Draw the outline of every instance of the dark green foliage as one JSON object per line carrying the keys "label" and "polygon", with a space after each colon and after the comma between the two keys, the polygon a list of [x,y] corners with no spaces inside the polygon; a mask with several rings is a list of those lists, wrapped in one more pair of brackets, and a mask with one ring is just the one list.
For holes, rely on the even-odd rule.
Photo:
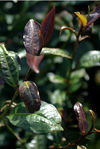
{"label": "dark green foliage", "polygon": [[0,44],[0,68],[2,75],[2,76],[5,81],[5,82],[14,87],[17,86],[19,79],[19,65],[17,60],[18,58],[17,54],[12,51],[10,51],[8,52],[5,47],[4,44]]}
{"label": "dark green foliage", "polygon": [[[100,108],[99,103],[100,93],[100,21],[99,17],[100,15],[99,10],[99,2],[87,1],[30,1],[10,2],[12,1],[5,2],[1,1],[0,4],[0,148],[25,148],[25,144],[27,149],[61,149],[69,147],[69,149],[95,149],[100,149],[100,133],[94,133],[90,135],[87,135],[93,126],[93,132],[95,128],[100,129]],[[32,84],[28,85],[28,89],[25,85],[24,99],[31,104],[26,108],[19,95],[18,87],[23,90],[23,84],[21,87],[21,83],[26,81],[31,82],[35,82],[38,87],[40,96],[37,93],[37,89],[32,86]],[[81,32],[81,27],[78,23],[78,18],[73,13],[78,11],[88,17],[88,22]],[[78,116],[77,121],[73,107],[78,102],[79,113],[77,112]],[[93,122],[93,116],[90,115],[89,110],[90,108],[95,112],[96,118],[95,122]],[[39,100],[39,106],[34,104],[34,98]],[[10,133],[7,128],[7,124],[16,135]],[[24,43],[28,42],[28,49],[23,43],[23,32],[24,34]],[[75,44],[79,32],[79,45]],[[60,33],[62,26],[69,29],[65,29]],[[8,68],[4,60],[8,61]],[[1,46],[3,41],[6,47]],[[83,108],[79,106],[79,103],[82,103]],[[90,12],[88,12],[88,4],[90,7]],[[19,57],[21,64],[21,70],[19,64]],[[83,37],[89,34],[89,38]],[[20,140],[15,136],[19,136],[22,140]],[[5,53],[6,59],[4,58],[3,53]],[[31,107],[32,111],[27,111]],[[30,21],[32,24],[31,29],[30,27]],[[28,71],[29,66],[31,70]],[[29,96],[29,89],[31,94]],[[88,122],[88,128],[86,127]],[[55,5],[56,7],[56,13],[55,10]],[[41,99],[41,106],[40,104]]]}

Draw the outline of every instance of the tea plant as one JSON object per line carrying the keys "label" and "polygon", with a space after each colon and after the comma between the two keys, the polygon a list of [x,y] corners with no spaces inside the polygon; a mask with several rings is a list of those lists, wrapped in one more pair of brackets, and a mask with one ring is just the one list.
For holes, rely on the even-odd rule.
{"label": "tea plant", "polygon": [[[93,24],[100,16],[100,7],[99,5],[93,13],[88,12],[88,16],[87,17],[77,12],[74,14],[78,17],[79,21],[78,31],[74,28],[66,26],[62,26],[60,30],[60,36],[64,31],[68,30],[73,33],[76,41],[72,51],[70,52],[63,49],[46,47],[51,37],[53,30],[54,26],[55,12],[55,7],[53,7],[41,24],[32,19],[29,20],[25,26],[23,37],[23,41],[26,51],[26,59],[29,66],[29,69],[23,79],[20,79],[20,71],[23,71],[23,68],[20,63],[20,59],[18,56],[18,54],[12,51],[8,51],[4,43],[0,43],[0,64],[1,80],[3,79],[2,83],[8,84],[10,86],[15,90],[15,92],[12,99],[8,100],[1,106],[0,113],[0,118],[2,126],[8,127],[9,132],[13,134],[24,148],[31,148],[29,144],[34,144],[35,148],[64,149],[70,148],[85,149],[87,145],[88,140],[87,136],[95,133],[99,133],[100,131],[99,129],[95,128],[95,114],[93,110],[88,110],[84,109],[84,104],[82,105],[75,96],[75,92],[82,88],[82,82],[87,82],[88,76],[85,69],[91,67],[96,66],[100,66],[100,50],[95,50],[89,51],[81,56],[79,60],[75,59],[80,42],[89,38],[91,31],[92,33]],[[43,62],[45,55],[52,55],[62,57],[67,60],[66,63],[67,66],[65,67],[66,71],[65,77],[51,73],[48,74],[48,78],[54,85],[59,84],[58,88],[59,87],[62,92],[56,91],[55,95],[51,95],[52,101],[53,104],[53,96],[56,96],[57,103],[56,107],[52,104],[47,103],[45,99],[41,99],[41,95],[36,84],[35,80],[30,80],[31,71],[34,71],[37,75],[42,72],[39,69],[39,64]],[[19,134],[13,130],[17,127],[25,131],[25,137],[21,138]],[[51,144],[46,143],[51,139]],[[88,120],[86,115],[88,112]],[[43,88],[47,89],[45,85]],[[31,142],[29,141],[32,137]]]}

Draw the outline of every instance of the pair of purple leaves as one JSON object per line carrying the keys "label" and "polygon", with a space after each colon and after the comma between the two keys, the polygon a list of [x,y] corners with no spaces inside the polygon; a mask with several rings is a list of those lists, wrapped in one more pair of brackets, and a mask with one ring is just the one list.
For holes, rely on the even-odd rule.
{"label": "pair of purple leaves", "polygon": [[54,6],[43,21],[41,25],[39,23],[32,19],[29,20],[25,27],[23,36],[23,40],[26,51],[26,54],[27,62],[30,68],[37,73],[39,73],[39,65],[42,60],[44,56],[45,55],[40,55],[40,53],[43,47],[47,45],[48,41],[49,41],[53,31],[54,25],[55,12],[55,8]]}

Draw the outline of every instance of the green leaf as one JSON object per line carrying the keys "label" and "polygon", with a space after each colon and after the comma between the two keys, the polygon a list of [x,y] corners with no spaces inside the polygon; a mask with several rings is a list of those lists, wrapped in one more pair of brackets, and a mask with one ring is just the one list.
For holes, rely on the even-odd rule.
{"label": "green leaf", "polygon": [[77,70],[71,73],[70,78],[70,84],[69,91],[71,92],[75,92],[76,91],[81,87],[82,83],[81,79],[84,77],[86,79],[88,79],[88,76],[85,70],[86,69],[81,69]]}
{"label": "green leaf", "polygon": [[80,80],[76,82],[72,84],[72,82],[69,88],[69,91],[72,93],[78,90],[81,86],[82,85]]}
{"label": "green leaf", "polygon": [[50,91],[49,90],[48,95],[50,100],[52,104],[55,104],[61,107],[62,105],[63,107],[63,103],[66,99],[66,91],[62,91],[58,89],[52,92]]}
{"label": "green leaf", "polygon": [[86,68],[96,66],[100,66],[100,51],[95,51],[97,50],[93,51],[89,51],[82,56],[80,60],[80,67],[82,67]]}
{"label": "green leaf", "polygon": [[56,75],[53,73],[48,73],[48,77],[50,82],[55,83],[64,84],[65,83],[65,79],[62,77],[58,75]]}
{"label": "green leaf", "polygon": [[70,59],[71,59],[71,57],[68,52],[63,50],[64,49],[54,48],[42,48],[41,54],[48,55],[50,54],[63,57]]}
{"label": "green leaf", "polygon": [[81,145],[79,145],[81,146],[77,145],[77,149],[87,149],[85,146]]}
{"label": "green leaf", "polygon": [[12,111],[10,115],[7,117],[12,124],[14,125],[22,128],[33,132],[34,133],[46,133],[54,131],[62,131],[63,129],[60,124],[61,122],[61,117],[56,108],[52,105],[42,101],[42,103],[39,111],[31,114],[27,112],[27,111],[24,104],[22,103],[18,104]]}
{"label": "green leaf", "polygon": [[0,70],[2,74],[2,76],[6,83],[13,87],[17,86],[19,79],[19,70],[18,57],[13,51],[9,52],[11,51],[8,52],[5,47],[4,44],[0,44]]}
{"label": "green leaf", "polygon": [[47,140],[46,135],[37,135],[33,138],[35,139],[32,139],[30,143],[27,144],[28,149],[41,149],[39,148],[43,149],[47,149]]}

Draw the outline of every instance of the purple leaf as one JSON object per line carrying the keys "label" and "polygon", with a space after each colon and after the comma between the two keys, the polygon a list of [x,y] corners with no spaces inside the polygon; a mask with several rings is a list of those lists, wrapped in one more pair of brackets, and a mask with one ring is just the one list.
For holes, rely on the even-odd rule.
{"label": "purple leaf", "polygon": [[76,117],[78,121],[78,125],[82,134],[82,135],[86,134],[86,133],[88,129],[88,121],[87,121],[85,112],[83,108],[83,106],[80,102],[76,102],[75,106],[74,104],[74,109],[76,116]]}
{"label": "purple leaf", "polygon": [[52,9],[48,14],[44,20],[41,25],[41,29],[39,30],[41,30],[41,34],[43,39],[43,46],[45,46],[48,42],[49,41],[53,31],[54,25],[55,11],[55,7],[52,8]]}
{"label": "purple leaf", "polygon": [[25,81],[21,83],[19,87],[19,92],[20,96],[24,102],[26,106],[26,107],[30,113],[34,113],[34,112],[39,110],[40,108],[41,103],[40,98],[39,92],[37,87],[35,83],[31,81]]}
{"label": "purple leaf", "polygon": [[40,32],[40,24],[32,19],[30,19],[26,25],[24,31],[23,39],[24,45],[26,49],[26,52],[31,54],[32,55],[36,56],[39,55],[40,52],[42,48],[42,40]]}
{"label": "purple leaf", "polygon": [[39,64],[40,64],[44,56],[45,55],[35,56],[32,55],[28,53],[26,54],[27,62],[29,66],[35,73],[39,73],[40,72],[39,68]]}
{"label": "purple leaf", "polygon": [[94,13],[90,14],[90,15],[87,22],[87,26],[86,27],[90,26],[90,25],[96,21],[100,16],[100,6],[98,6],[95,11]]}

